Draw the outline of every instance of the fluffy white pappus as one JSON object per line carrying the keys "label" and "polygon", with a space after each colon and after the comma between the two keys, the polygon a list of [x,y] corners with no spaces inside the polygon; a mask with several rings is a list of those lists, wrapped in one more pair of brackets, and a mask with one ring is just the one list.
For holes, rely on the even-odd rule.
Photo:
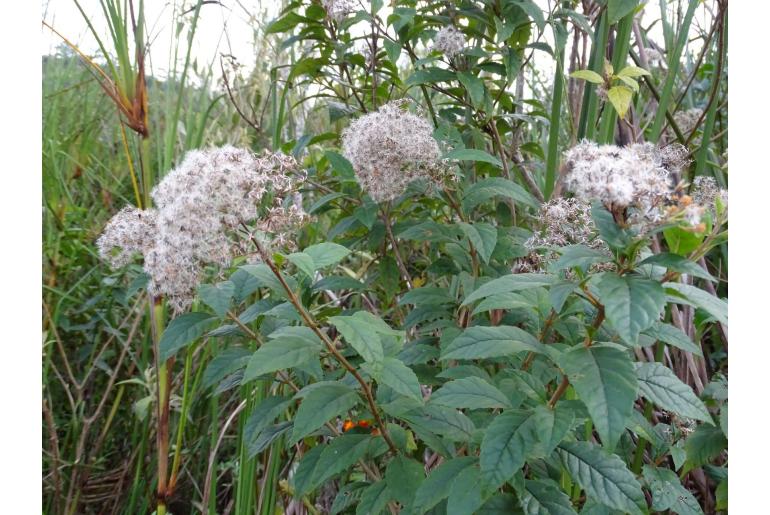
{"label": "fluffy white pappus", "polygon": [[463,33],[453,26],[449,25],[442,28],[438,31],[433,41],[433,49],[439,51],[447,56],[447,57],[452,58],[463,50],[466,44],[466,40]]}
{"label": "fluffy white pappus", "polygon": [[426,179],[438,183],[446,174],[446,167],[441,160],[441,153],[438,143],[432,136],[432,125],[424,118],[405,110],[403,102],[392,102],[381,107],[378,111],[366,114],[353,122],[342,133],[343,154],[351,162],[362,189],[368,193],[374,201],[379,202],[390,200],[402,194],[410,183],[418,179]]}
{"label": "fluffy white pappus", "polygon": [[284,246],[292,240],[286,235],[307,219],[297,192],[305,177],[292,156],[268,153],[258,156],[247,150],[227,146],[210,150],[189,152],[179,166],[167,174],[151,193],[156,209],[141,211],[127,207],[111,220],[99,241],[100,252],[115,266],[125,265],[136,252],[144,256],[144,269],[150,277],[149,292],[156,296],[166,296],[176,312],[184,311],[191,303],[205,267],[211,265],[227,267],[235,256],[247,254],[251,237],[260,237],[266,246]]}
{"label": "fluffy white pappus", "polygon": [[146,254],[154,245],[154,238],[156,231],[157,212],[153,210],[140,210],[132,206],[126,206],[111,218],[97,242],[97,247],[101,256],[108,261],[113,268],[119,268],[131,262],[137,254]]}
{"label": "fluffy white pappus", "polygon": [[558,259],[559,255],[554,249],[566,246],[579,244],[594,249],[606,252],[609,259],[609,251],[604,241],[597,237],[589,203],[576,198],[568,198],[557,197],[541,205],[537,223],[532,236],[523,245],[530,252],[513,267],[513,273],[530,272],[545,272],[548,264]]}
{"label": "fluffy white pappus", "polygon": [[716,210],[716,200],[719,199],[723,207],[727,209],[728,203],[728,190],[719,188],[714,178],[706,176],[699,176],[694,179],[691,191],[691,195],[694,202],[708,209],[714,214]]}
{"label": "fluffy white pappus", "polygon": [[583,141],[565,153],[565,163],[567,171],[565,178],[565,186],[579,198],[589,202],[596,200],[601,201],[610,210],[620,210],[630,207],[635,209],[637,215],[642,214],[647,218],[657,216],[653,212],[663,208],[665,202],[671,199],[679,176],[683,167],[687,165],[687,152],[683,147],[675,145],[659,148],[649,143],[634,144],[624,147],[619,147],[612,145],[600,145],[587,141]]}
{"label": "fluffy white pappus", "polygon": [[321,2],[323,7],[326,11],[329,18],[339,23],[358,9],[355,0],[322,0]]}

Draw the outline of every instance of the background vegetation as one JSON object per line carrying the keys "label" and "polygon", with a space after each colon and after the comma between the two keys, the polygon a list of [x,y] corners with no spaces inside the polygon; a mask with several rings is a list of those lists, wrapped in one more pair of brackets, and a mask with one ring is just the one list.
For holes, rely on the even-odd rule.
{"label": "background vegetation", "polygon": [[[702,175],[727,188],[727,1],[635,0],[384,2],[356,4],[339,20],[326,15],[329,2],[287,1],[275,21],[255,12],[255,62],[244,68],[226,57],[205,65],[193,62],[189,51],[205,1],[177,5],[176,65],[162,81],[146,74],[148,39],[141,1],[102,0],[100,13],[83,13],[84,24],[102,16],[111,33],[98,35],[101,55],[87,56],[65,40],[56,55],[43,56],[43,494],[45,513],[374,513],[379,512],[510,513],[727,512],[727,249],[726,222],[716,216],[700,234],[670,226],[667,234],[638,234],[595,212],[597,226],[621,277],[668,284],[660,326],[650,322],[627,335],[611,312],[624,305],[637,328],[639,305],[594,289],[593,255],[572,254],[555,273],[575,287],[558,293],[549,279],[519,285],[510,270],[528,253],[524,244],[538,224],[540,203],[563,193],[563,153],[582,139],[625,145],[637,141],[684,144],[692,161],[680,179],[686,186]],[[151,324],[167,316],[148,297],[140,264],[113,272],[98,256],[94,242],[111,216],[125,205],[149,206],[149,191],[191,149],[228,144],[246,148],[280,150],[297,157],[309,174],[303,205],[314,218],[297,237],[299,249],[332,240],[346,249],[326,247],[309,272],[291,258],[274,258],[313,320],[279,309],[289,294],[267,276],[235,267],[225,276],[242,291],[228,296],[225,307],[203,295],[192,311],[209,314],[206,323],[177,336],[176,346],[158,362],[160,335]],[[457,165],[458,180],[435,192],[414,185],[394,202],[376,204],[362,192],[342,151],[340,133],[354,119],[402,97],[435,125],[434,136]],[[303,407],[320,410],[337,397],[284,404],[299,388],[321,381],[356,388],[329,348],[313,366],[303,361],[253,373],[246,367],[267,336],[283,326],[323,326],[338,350],[364,376],[377,404],[364,397],[340,405],[296,442],[289,438]],[[473,327],[512,327],[536,339],[537,350],[506,356],[475,354],[443,359],[452,340]],[[352,317],[361,309],[383,321],[380,350],[409,371],[402,387],[369,367],[352,335],[331,317]],[[510,428],[537,411],[565,430],[547,451]],[[676,396],[636,386],[624,405],[624,366],[639,381],[632,362],[665,368],[663,390],[687,389]],[[433,35],[447,24],[462,28],[465,50],[453,59],[431,50]],[[582,344],[598,365],[598,384],[581,385],[581,364],[539,349],[547,345],[564,354]],[[484,465],[485,441],[501,434],[502,472]],[[429,401],[418,417],[409,402],[446,388],[443,402]],[[640,264],[652,251],[659,273]],[[619,77],[628,65],[650,71]],[[500,476],[491,488],[481,473]],[[622,377],[604,381],[611,369]],[[494,282],[512,276],[512,286]]]}

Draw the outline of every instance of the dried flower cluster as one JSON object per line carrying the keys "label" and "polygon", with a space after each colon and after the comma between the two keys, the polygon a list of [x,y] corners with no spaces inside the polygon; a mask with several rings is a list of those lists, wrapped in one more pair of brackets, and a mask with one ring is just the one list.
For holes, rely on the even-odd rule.
{"label": "dried flower cluster", "polygon": [[390,200],[403,193],[411,182],[420,178],[438,182],[446,175],[446,168],[440,158],[441,152],[437,141],[432,137],[432,125],[424,118],[405,110],[403,102],[392,102],[381,107],[378,111],[367,114],[354,121],[342,134],[344,156],[351,162],[359,182],[364,190],[377,202]]}
{"label": "dried flower cluster", "polygon": [[439,30],[434,38],[433,45],[433,49],[440,51],[448,57],[451,58],[461,52],[465,46],[465,37],[462,32],[453,26],[446,26]]}
{"label": "dried flower cluster", "polygon": [[321,2],[323,7],[326,11],[329,18],[339,23],[348,16],[356,11],[357,9],[355,0],[322,0]]}
{"label": "dried flower cluster", "polygon": [[692,187],[691,194],[694,202],[708,209],[715,214],[716,204],[716,199],[719,199],[725,209],[728,205],[728,190],[719,188],[714,178],[706,176],[699,176],[694,179]]}
{"label": "dried flower cluster", "polygon": [[[687,139],[692,131],[696,128],[696,124],[703,114],[703,110],[699,108],[694,108],[683,111],[677,111],[674,115],[674,119],[683,136]],[[664,136],[667,141],[676,141],[676,136],[671,126],[667,126],[664,132]],[[702,138],[699,136],[692,140],[693,145],[699,146]]]}
{"label": "dried flower cluster", "polygon": [[559,197],[552,199],[541,206],[538,219],[538,224],[534,233],[524,244],[525,248],[529,251],[528,255],[519,261],[513,269],[513,273],[530,272],[544,272],[548,264],[559,257],[553,248],[580,244],[596,250],[608,251],[605,242],[596,236],[595,228],[591,215],[589,202],[574,198],[568,199]]}
{"label": "dried flower cluster", "polygon": [[620,213],[631,207],[629,222],[635,223],[657,223],[663,220],[666,205],[676,200],[678,192],[677,184],[681,171],[688,163],[686,150],[677,144],[659,148],[649,143],[633,144],[626,147],[619,147],[612,145],[598,145],[592,142],[583,141],[565,153],[567,172],[564,185],[579,198],[588,201],[600,200],[612,213]]}
{"label": "dried flower cluster", "polygon": [[253,155],[250,151],[227,146],[219,149],[189,152],[179,166],[170,172],[152,192],[156,208],[143,211],[130,207],[123,209],[107,225],[97,243],[101,254],[115,267],[127,264],[136,253],[144,256],[144,268],[151,279],[148,291],[154,296],[166,296],[177,312],[189,308],[204,267],[209,264],[228,266],[234,256],[248,254],[251,231],[270,235],[269,245],[284,246],[291,242],[287,234],[308,217],[302,209],[298,188],[304,178],[292,157],[280,154]]}
{"label": "dried flower cluster", "polygon": [[665,59],[663,55],[657,49],[649,47],[644,49],[645,55],[647,59],[648,65],[651,67],[665,67]]}

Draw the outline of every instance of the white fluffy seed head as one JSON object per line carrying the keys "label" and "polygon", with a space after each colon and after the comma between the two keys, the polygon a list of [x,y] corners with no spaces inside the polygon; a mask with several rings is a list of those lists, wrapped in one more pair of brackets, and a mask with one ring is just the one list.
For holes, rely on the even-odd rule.
{"label": "white fluffy seed head", "polygon": [[559,197],[542,204],[533,234],[523,245],[530,253],[517,263],[513,270],[514,273],[529,272],[542,272],[546,270],[548,264],[559,258],[555,248],[579,244],[610,254],[605,242],[596,236],[595,226],[591,214],[589,203],[576,198],[565,198]]}
{"label": "white fluffy seed head", "polygon": [[355,12],[357,8],[355,0],[321,0],[322,6],[326,11],[329,18],[339,23],[351,14]]}
{"label": "white fluffy seed head", "polygon": [[728,205],[728,190],[719,188],[714,178],[706,176],[699,176],[694,179],[692,187],[691,194],[693,201],[716,214],[716,199],[718,198],[725,209]]}
{"label": "white fluffy seed head", "polygon": [[678,145],[671,145],[661,148],[649,143],[634,144],[624,147],[619,147],[612,145],[600,145],[587,141],[583,141],[565,153],[565,163],[567,170],[565,178],[565,186],[579,198],[589,202],[596,200],[601,201],[609,210],[621,210],[631,207],[634,211],[633,216],[639,221],[658,221],[665,203],[671,200],[675,190],[677,179],[688,162],[686,149]]}
{"label": "white fluffy seed head", "polygon": [[98,243],[100,251],[115,266],[126,264],[134,254],[141,253],[144,258],[144,269],[151,279],[148,289],[153,296],[166,296],[177,313],[189,307],[205,265],[227,267],[235,256],[247,254],[253,231],[268,245],[282,246],[292,240],[286,235],[307,219],[296,193],[304,178],[294,158],[280,154],[255,155],[249,151],[228,146],[205,151],[190,151],[177,168],[168,173],[152,192],[155,209],[140,211],[133,208],[125,208],[109,222]]}
{"label": "white fluffy seed head", "polygon": [[440,29],[434,38],[433,45],[433,49],[437,50],[451,58],[461,52],[465,46],[466,42],[464,34],[453,26],[449,25]]}
{"label": "white fluffy seed head", "polygon": [[381,107],[378,111],[366,114],[353,122],[342,134],[343,155],[351,162],[361,187],[377,202],[391,200],[404,192],[409,184],[418,179],[425,179],[435,182],[439,181],[446,175],[446,167],[441,161],[441,152],[437,141],[432,137],[432,125],[424,118],[405,110],[403,102],[392,102]]}

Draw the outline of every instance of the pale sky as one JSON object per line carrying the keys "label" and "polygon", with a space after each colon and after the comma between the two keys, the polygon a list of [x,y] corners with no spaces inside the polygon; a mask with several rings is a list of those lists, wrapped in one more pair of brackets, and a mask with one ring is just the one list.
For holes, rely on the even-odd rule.
{"label": "pale sky", "polygon": [[[276,17],[281,3],[271,0],[222,0],[218,3],[204,4],[201,8],[198,25],[193,43],[192,58],[197,60],[199,65],[204,66],[214,62],[215,77],[219,75],[218,57],[222,53],[234,55],[241,64],[251,67],[254,58],[253,43],[253,30],[254,22],[249,20],[249,15],[255,15],[262,24]],[[179,12],[194,6],[196,2],[176,0],[145,0],[145,16],[150,43],[149,74],[161,78],[165,77],[169,68],[169,58],[173,53],[171,29],[175,27]],[[43,0],[43,15],[46,22],[88,55],[98,54],[98,45],[73,0]],[[102,13],[99,0],[80,0],[80,4],[91,20],[109,50],[107,26]],[[62,39],[43,25],[42,32],[42,55],[53,53],[58,45],[62,43]],[[179,62],[184,61],[184,48],[180,48]],[[263,9],[268,11],[266,18],[258,15]],[[190,21],[193,14],[189,14],[184,18]]]}
{"label": "pale sky", "polygon": [[[278,0],[220,0],[216,3],[207,3],[202,6],[198,26],[193,43],[192,56],[202,68],[214,63],[214,77],[220,77],[219,54],[232,54],[248,70],[254,66],[253,29],[259,24],[266,24],[277,16],[283,3]],[[171,29],[175,27],[179,12],[195,5],[194,0],[145,0],[145,15],[150,43],[148,74],[161,78],[166,78],[173,50]],[[42,0],[44,20],[88,55],[98,54],[98,46],[73,0]],[[104,40],[109,39],[99,0],[80,0],[80,4],[87,13]],[[62,43],[61,39],[47,28],[42,27],[42,55],[54,52],[57,45]],[[542,52],[535,52],[534,66],[540,68],[548,75],[553,73],[553,59]],[[698,27],[708,26],[708,10],[702,6],[697,9],[692,29],[693,34]],[[649,2],[641,24],[646,26],[658,15],[658,2]],[[650,34],[659,44],[663,44],[659,22]],[[536,0],[544,11],[556,0]],[[550,44],[554,43],[550,29],[546,29],[543,39]],[[180,48],[179,63],[184,63],[184,48]],[[192,14],[188,14],[185,18],[189,22]],[[380,16],[385,15],[386,6]],[[112,46],[106,41],[107,49]]]}

